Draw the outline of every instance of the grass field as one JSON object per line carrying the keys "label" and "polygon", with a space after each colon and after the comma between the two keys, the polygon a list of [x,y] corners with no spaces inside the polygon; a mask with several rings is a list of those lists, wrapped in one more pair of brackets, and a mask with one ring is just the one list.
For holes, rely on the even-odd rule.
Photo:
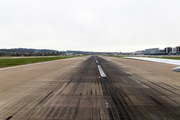
{"label": "grass field", "polygon": [[126,56],[120,56],[108,55],[104,55],[102,56],[111,57],[115,57],[122,58]]}
{"label": "grass field", "polygon": [[180,57],[152,57],[154,58],[158,58],[167,59],[171,59],[180,60]]}
{"label": "grass field", "polygon": [[62,59],[74,57],[75,56],[68,57],[62,56],[64,57],[44,57],[30,58],[17,58],[11,59],[13,58],[9,59],[0,59],[0,68],[5,67],[13,66],[27,64],[41,62],[49,61],[54,60]]}

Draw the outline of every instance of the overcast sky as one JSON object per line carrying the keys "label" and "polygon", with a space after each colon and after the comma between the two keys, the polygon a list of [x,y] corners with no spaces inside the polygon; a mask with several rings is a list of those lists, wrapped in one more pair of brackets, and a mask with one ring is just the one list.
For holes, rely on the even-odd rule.
{"label": "overcast sky", "polygon": [[108,51],[127,52],[156,47],[162,48],[170,46],[173,47],[180,46],[180,0],[0,0],[0,48],[33,48],[44,49],[67,50],[103,51]]}

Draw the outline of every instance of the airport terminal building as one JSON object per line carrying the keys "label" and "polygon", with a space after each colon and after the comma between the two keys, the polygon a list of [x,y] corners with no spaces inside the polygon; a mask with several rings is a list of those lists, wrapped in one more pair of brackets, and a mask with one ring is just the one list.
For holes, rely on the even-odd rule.
{"label": "airport terminal building", "polygon": [[158,54],[159,52],[159,48],[152,48],[150,49],[145,49],[144,54],[145,55]]}

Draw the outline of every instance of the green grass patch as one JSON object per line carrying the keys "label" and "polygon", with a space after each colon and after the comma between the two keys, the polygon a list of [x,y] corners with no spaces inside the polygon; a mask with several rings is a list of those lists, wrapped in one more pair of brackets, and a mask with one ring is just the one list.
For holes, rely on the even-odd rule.
{"label": "green grass patch", "polygon": [[39,57],[35,58],[21,58],[7,59],[0,59],[0,68],[5,67],[13,66],[27,64],[41,62],[49,61],[61,59],[70,58],[75,57],[79,57],[77,56],[69,56],[71,57],[67,56],[62,56],[64,57],[41,57],[37,58]]}
{"label": "green grass patch", "polygon": [[109,57],[113,57],[122,58],[126,56],[120,56],[108,55],[102,55],[104,56]]}
{"label": "green grass patch", "polygon": [[180,60],[180,57],[149,57],[152,58],[156,58],[167,59],[171,59]]}

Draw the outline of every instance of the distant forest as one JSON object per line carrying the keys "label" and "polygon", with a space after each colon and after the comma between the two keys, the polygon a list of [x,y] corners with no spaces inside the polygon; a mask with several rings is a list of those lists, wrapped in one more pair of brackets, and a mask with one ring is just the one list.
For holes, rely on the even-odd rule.
{"label": "distant forest", "polygon": [[23,56],[21,55],[26,56],[34,56],[32,55],[43,56],[56,55],[60,55],[64,53],[65,52],[61,52],[56,50],[42,49],[34,49],[20,48],[16,48],[12,49],[0,49],[0,56]]}
{"label": "distant forest", "polygon": [[82,54],[86,55],[91,54],[104,54],[104,52],[97,52],[81,51],[76,51],[72,50],[62,51],[55,50],[45,49],[36,49],[20,48],[14,48],[12,49],[0,49],[0,56],[23,56],[21,55],[26,56],[49,56],[64,55],[75,55]]}

